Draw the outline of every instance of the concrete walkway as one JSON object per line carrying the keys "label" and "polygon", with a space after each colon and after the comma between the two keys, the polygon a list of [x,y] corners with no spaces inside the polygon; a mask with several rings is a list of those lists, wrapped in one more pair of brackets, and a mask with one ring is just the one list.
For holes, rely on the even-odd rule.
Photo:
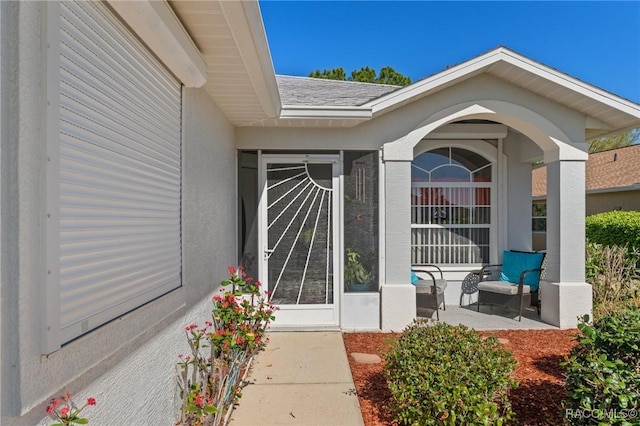
{"label": "concrete walkway", "polygon": [[350,370],[341,332],[274,332],[269,334],[269,342],[265,350],[256,357],[249,379],[251,383],[244,388],[242,397],[232,413],[231,426],[252,425],[335,425],[356,426],[364,424]]}
{"label": "concrete walkway", "polygon": [[[341,333],[337,332],[279,332],[268,333],[270,341],[265,351],[259,354],[254,362],[249,377],[250,384],[243,389],[243,395],[232,413],[231,426],[286,425],[332,425],[357,426],[364,425]],[[454,325],[461,324],[480,330],[503,329],[551,329],[556,328],[541,321],[533,308],[525,311],[521,322],[517,321],[515,312],[498,307],[481,306],[479,313],[474,307],[447,306],[446,311],[440,309],[440,321]],[[435,311],[418,309],[418,315],[435,319]]]}

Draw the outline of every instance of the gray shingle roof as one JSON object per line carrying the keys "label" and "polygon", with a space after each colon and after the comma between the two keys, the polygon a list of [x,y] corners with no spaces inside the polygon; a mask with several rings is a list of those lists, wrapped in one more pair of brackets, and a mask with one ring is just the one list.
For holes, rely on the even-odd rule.
{"label": "gray shingle roof", "polygon": [[400,86],[355,82],[351,81],[341,81],[304,77],[275,75],[283,105],[300,106],[359,106],[400,88]]}

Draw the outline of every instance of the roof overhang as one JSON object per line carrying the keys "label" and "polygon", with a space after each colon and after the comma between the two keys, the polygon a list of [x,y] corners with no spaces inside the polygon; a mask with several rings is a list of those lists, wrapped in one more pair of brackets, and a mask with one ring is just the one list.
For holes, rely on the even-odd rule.
{"label": "roof overhang", "polygon": [[371,107],[374,117],[391,111],[404,105],[433,94],[483,73],[489,74],[585,114],[587,118],[587,140],[604,135],[640,126],[640,105],[617,96],[532,60],[503,47],[499,47],[475,58],[450,68],[363,105]]}
{"label": "roof overhang", "polygon": [[280,118],[286,119],[344,119],[369,120],[372,116],[372,112],[371,108],[359,107],[334,106],[328,107],[302,106],[293,106],[283,106],[281,109]]}
{"label": "roof overhang", "polygon": [[169,4],[199,50],[206,65],[206,83],[202,85],[231,122],[237,126],[249,125],[262,120],[277,118],[280,113],[281,103],[273,66],[260,11],[258,1],[234,1],[214,0],[190,1],[168,0]]}
{"label": "roof overhang", "polygon": [[500,47],[403,88],[357,107],[282,105],[258,1],[236,1],[214,0],[192,1],[169,0],[136,2],[109,0],[111,5],[181,81],[188,87],[203,87],[235,126],[269,126],[352,127],[483,73],[487,73],[580,112],[586,116],[586,138],[588,139],[640,126],[640,105],[619,97],[520,55],[504,47]]}

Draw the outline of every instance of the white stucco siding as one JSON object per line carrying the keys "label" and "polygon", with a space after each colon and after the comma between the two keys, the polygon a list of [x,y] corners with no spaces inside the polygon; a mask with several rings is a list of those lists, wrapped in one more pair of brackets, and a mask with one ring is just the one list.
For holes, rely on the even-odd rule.
{"label": "white stucco siding", "polygon": [[235,262],[237,250],[236,216],[237,212],[236,191],[236,151],[233,143],[234,130],[221,111],[204,90],[196,89],[184,89],[183,127],[183,261],[183,284],[193,286],[194,291],[187,294],[187,302],[192,303],[221,279],[227,272],[227,266]]}
{"label": "white stucco siding", "polygon": [[545,152],[545,159],[549,160],[576,156],[575,152],[586,148],[584,141],[584,115],[556,103],[487,75],[480,75],[422,100],[409,107],[401,108],[398,112],[418,108],[422,116],[422,121],[418,122],[407,134],[396,142],[386,146],[383,159],[401,159],[412,154],[410,149],[424,137],[441,126],[460,120],[471,119],[481,119],[495,121],[516,129],[536,142]]}
{"label": "white stucco siding", "polygon": [[532,141],[520,134],[510,132],[504,140],[503,145],[507,160],[506,168],[507,172],[507,177],[504,183],[506,187],[506,205],[500,214],[506,214],[506,246],[501,249],[527,250],[531,250],[531,163],[523,159],[523,153],[534,151],[535,145]]}
{"label": "white stucco siding", "polygon": [[192,318],[203,318],[210,307],[204,302],[227,272],[226,266],[235,260],[235,152],[232,127],[218,108],[202,89],[185,90],[183,125],[183,179],[182,202],[183,286],[65,345],[48,356],[42,356],[43,290],[46,274],[46,158],[44,104],[47,77],[45,71],[46,44],[41,36],[46,6],[44,2],[0,2],[2,57],[2,165],[1,169],[2,221],[0,343],[0,424],[7,426],[45,424],[44,411],[49,399],[67,392],[77,393],[80,403],[84,397],[94,396],[99,402],[86,413],[97,424],[173,424],[174,367],[177,353],[187,350],[181,327]]}

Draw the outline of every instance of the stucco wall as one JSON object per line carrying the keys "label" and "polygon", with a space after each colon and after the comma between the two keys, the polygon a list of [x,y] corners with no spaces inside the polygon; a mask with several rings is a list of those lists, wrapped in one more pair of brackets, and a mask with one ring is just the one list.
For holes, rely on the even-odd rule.
{"label": "stucco wall", "polygon": [[619,192],[612,192],[586,195],[586,215],[591,215],[614,210],[635,211],[640,211],[640,191],[621,191]]}
{"label": "stucco wall", "polygon": [[520,134],[511,131],[504,140],[504,151],[507,156],[507,178],[505,183],[507,187],[507,202],[506,211],[507,215],[506,242],[504,249],[531,250],[531,212],[531,162],[527,161],[531,153],[536,151],[536,146],[531,140]]}
{"label": "stucco wall", "polygon": [[2,227],[0,331],[1,346],[0,353],[0,425],[25,425],[44,424],[44,409],[49,399],[64,392],[78,394],[79,400],[90,395],[98,399],[98,406],[86,411],[95,424],[173,424],[174,367],[177,353],[187,350],[182,328],[191,318],[203,318],[210,306],[205,301],[226,273],[226,266],[235,260],[235,154],[233,128],[210,98],[201,90],[186,90],[184,96],[183,143],[183,286],[65,345],[59,350],[46,356],[41,355],[43,288],[46,272],[46,141],[44,128],[45,72],[45,44],[41,36],[43,29],[44,3],[28,2],[0,2],[2,62],[2,165],[1,169]]}

